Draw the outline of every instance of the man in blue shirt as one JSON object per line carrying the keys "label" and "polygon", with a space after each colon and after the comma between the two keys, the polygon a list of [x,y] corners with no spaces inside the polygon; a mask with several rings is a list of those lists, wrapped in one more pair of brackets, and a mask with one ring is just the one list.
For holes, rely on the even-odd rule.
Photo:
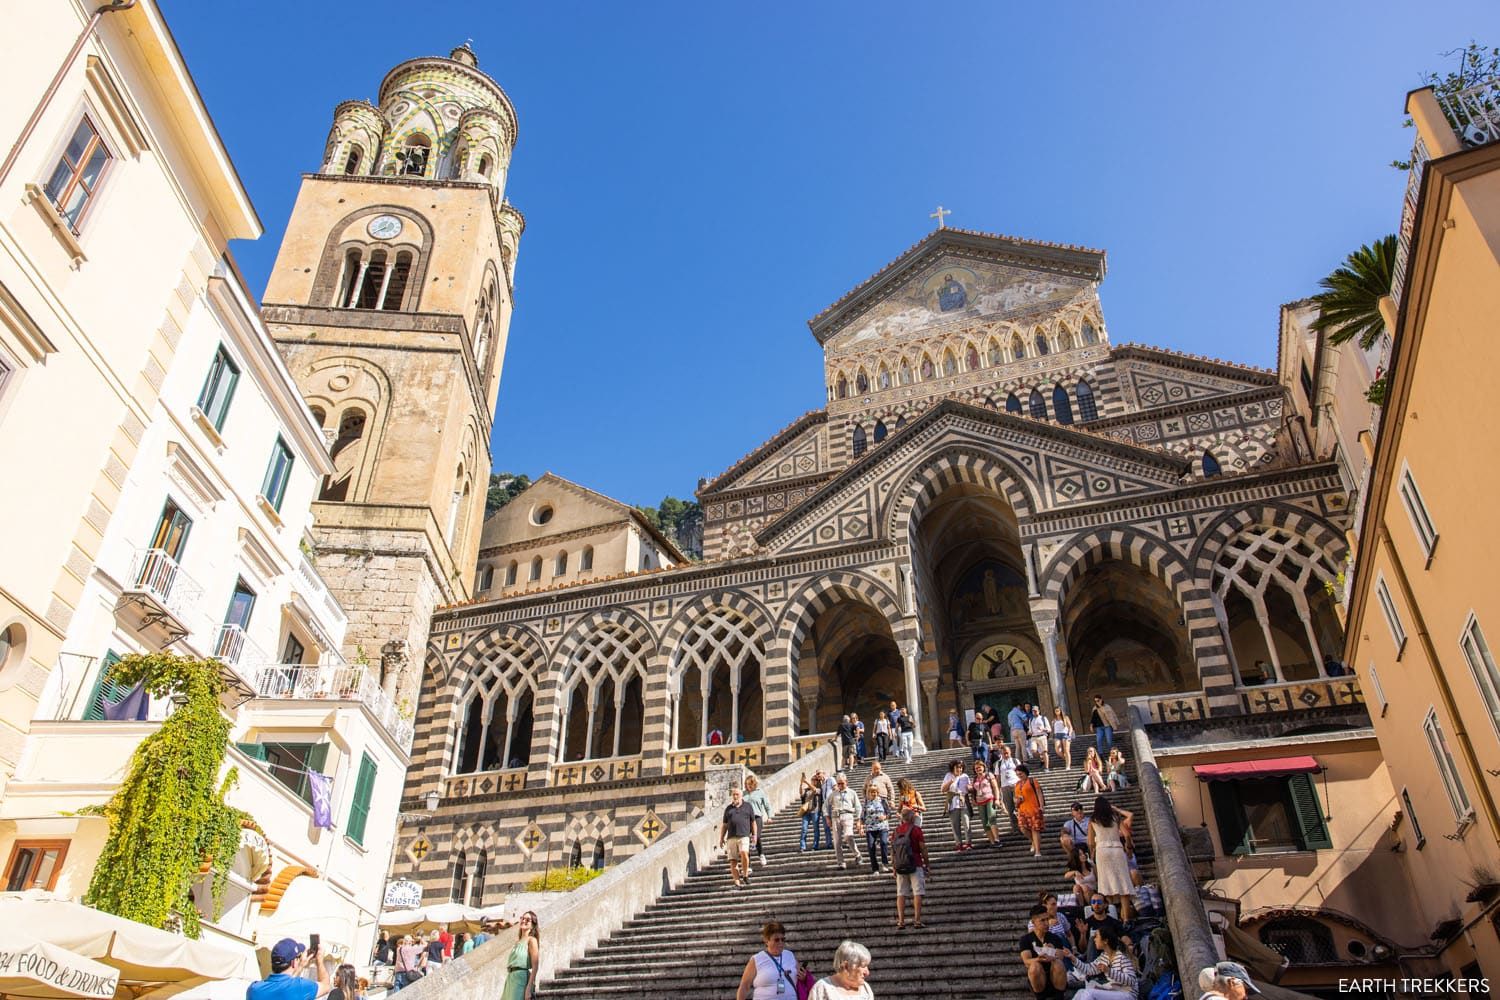
{"label": "man in blue shirt", "polygon": [[[246,992],[246,1000],[316,1000],[327,995],[332,987],[330,977],[318,951],[308,951],[303,944],[290,938],[283,938],[273,948],[271,954],[271,974],[264,980],[250,985]],[[302,972],[310,965],[315,969],[316,981],[300,978]]]}
{"label": "man in blue shirt", "polygon": [[1017,704],[1007,713],[1007,724],[1011,740],[1013,744],[1015,757],[1018,762],[1026,760],[1025,747],[1029,717],[1029,705],[1024,706]]}

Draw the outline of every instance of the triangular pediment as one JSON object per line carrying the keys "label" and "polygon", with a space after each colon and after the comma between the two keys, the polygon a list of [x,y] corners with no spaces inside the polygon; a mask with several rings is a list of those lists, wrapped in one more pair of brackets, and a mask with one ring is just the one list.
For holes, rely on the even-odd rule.
{"label": "triangular pediment", "polygon": [[819,410],[804,415],[741,459],[723,473],[701,486],[697,492],[702,496],[723,491],[783,482],[827,473],[830,463],[826,437],[826,411]]}
{"label": "triangular pediment", "polygon": [[884,539],[891,529],[891,513],[907,486],[926,465],[949,461],[958,454],[1004,467],[1015,491],[1010,499],[1020,518],[1057,510],[1149,494],[1181,486],[1191,464],[1167,453],[1124,444],[1086,431],[1036,421],[949,400],[943,402],[870,453],[757,536],[757,541],[770,551],[790,553]]}
{"label": "triangular pediment", "polygon": [[1054,310],[1087,295],[1105,273],[1105,257],[1102,251],[947,228],[933,232],[808,323],[820,345],[843,349],[866,341],[901,335],[947,324],[1023,317],[1030,313]]}
{"label": "triangular pediment", "polygon": [[1111,357],[1122,395],[1130,409],[1149,409],[1221,398],[1232,394],[1277,385],[1277,375],[1271,371],[1214,359],[1186,355],[1161,349],[1128,345],[1112,351]]}

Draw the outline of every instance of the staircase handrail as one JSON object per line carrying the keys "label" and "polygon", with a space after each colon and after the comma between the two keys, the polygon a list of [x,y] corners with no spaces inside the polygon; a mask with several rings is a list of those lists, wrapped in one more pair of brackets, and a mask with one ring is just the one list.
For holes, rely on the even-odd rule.
{"label": "staircase handrail", "polygon": [[1152,844],[1156,870],[1183,990],[1184,1000],[1198,1000],[1201,995],[1197,980],[1199,970],[1215,964],[1219,958],[1196,878],[1184,845],[1174,809],[1161,778],[1145,726],[1149,721],[1148,708],[1141,703],[1129,706],[1131,737],[1137,763],[1137,778],[1142,794],[1142,806]]}
{"label": "staircase handrail", "polygon": [[[718,851],[718,831],[723,817],[714,811],[706,813],[591,881],[537,911],[537,920],[545,936],[536,980],[547,980],[582,956],[708,862]],[[515,941],[508,936],[498,937],[463,956],[444,963],[438,971],[405,988],[406,1000],[481,1000],[501,995],[507,973],[507,957]],[[821,768],[832,774],[838,761],[831,741],[759,782],[775,814],[798,798],[801,775]]]}

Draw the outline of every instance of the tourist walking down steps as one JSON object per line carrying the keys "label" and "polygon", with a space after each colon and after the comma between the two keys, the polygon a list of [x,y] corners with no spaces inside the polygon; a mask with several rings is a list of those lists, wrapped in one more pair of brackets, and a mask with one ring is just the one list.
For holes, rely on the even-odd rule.
{"label": "tourist walking down steps", "polygon": [[845,846],[851,851],[856,864],[860,863],[860,854],[855,838],[855,825],[861,816],[863,809],[858,793],[848,786],[846,773],[840,771],[835,778],[835,789],[826,804],[833,833],[835,861],[841,868],[847,868],[848,864],[844,856]]}
{"label": "tourist walking down steps", "polygon": [[767,795],[759,786],[758,778],[753,774],[748,774],[745,781],[745,802],[751,806],[755,816],[755,823],[752,837],[753,849],[763,868],[768,864],[764,846],[764,829],[771,823],[772,809]]}

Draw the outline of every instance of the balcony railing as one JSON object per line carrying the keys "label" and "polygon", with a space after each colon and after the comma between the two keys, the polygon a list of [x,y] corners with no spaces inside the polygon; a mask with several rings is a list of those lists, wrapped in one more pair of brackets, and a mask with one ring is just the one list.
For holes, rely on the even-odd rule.
{"label": "balcony railing", "polygon": [[174,559],[162,548],[138,549],[132,561],[129,585],[122,596],[122,603],[128,603],[139,617],[139,626],[143,629],[160,628],[166,635],[164,646],[185,637],[197,628],[203,588],[183,571]]}
{"label": "balcony railing", "polygon": [[330,623],[340,626],[347,625],[347,615],[329,590],[325,582],[307,558],[304,556],[298,560],[298,576],[308,589],[309,600],[320,605],[320,609],[328,615]]}
{"label": "balcony railing", "polygon": [[[1395,303],[1399,307],[1404,289],[1410,246],[1414,228],[1417,204],[1423,170],[1429,157],[1425,144],[1418,137],[1411,151],[1409,169],[1398,234],[1398,241],[1392,274],[1391,295]],[[1380,363],[1382,372],[1389,366],[1388,346],[1383,350]]]}
{"label": "balcony railing", "polygon": [[249,640],[241,626],[234,624],[222,624],[216,631],[213,643],[213,656],[227,665],[234,666],[242,662],[263,662],[268,658],[258,645]]}
{"label": "balcony railing", "polygon": [[1439,103],[1460,141],[1469,147],[1483,146],[1500,140],[1500,77],[1478,83],[1448,96],[1438,96]]}
{"label": "balcony railing", "polygon": [[413,736],[412,720],[403,715],[364,665],[326,664],[313,665],[260,663],[240,667],[257,697],[270,699],[355,701],[363,704],[405,752],[410,750]]}

